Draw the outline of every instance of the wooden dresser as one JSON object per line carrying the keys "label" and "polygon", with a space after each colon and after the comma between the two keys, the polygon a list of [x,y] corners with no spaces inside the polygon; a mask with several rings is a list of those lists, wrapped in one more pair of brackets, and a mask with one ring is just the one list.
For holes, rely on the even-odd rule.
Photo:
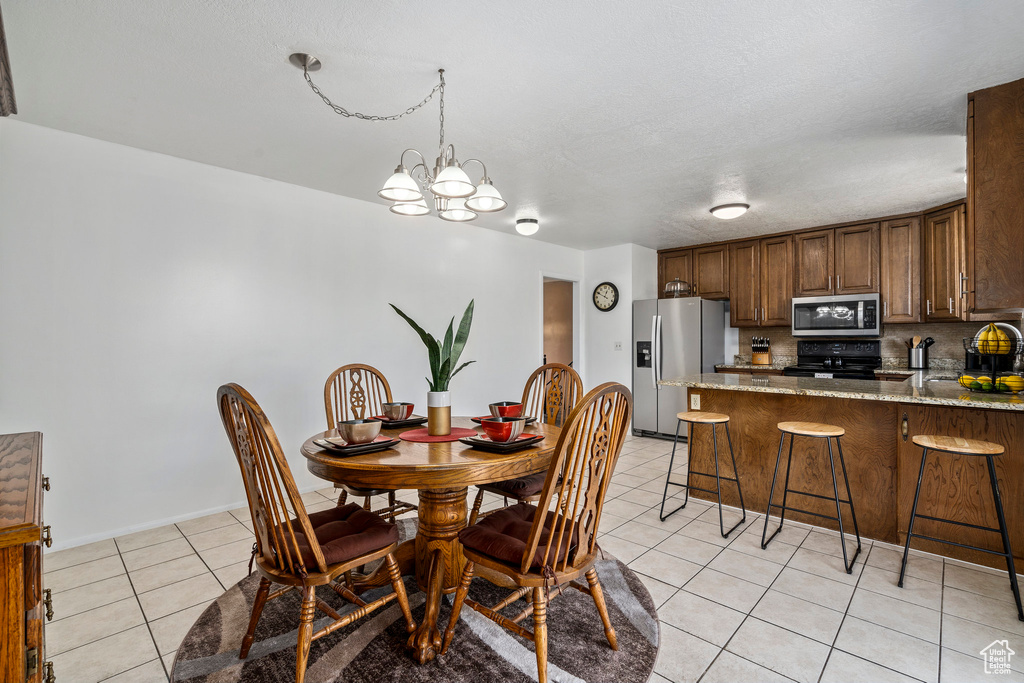
{"label": "wooden dresser", "polygon": [[48,591],[44,600],[42,585],[42,544],[50,545],[49,527],[42,526],[43,489],[49,489],[49,482],[41,475],[41,433],[28,433],[0,435],[0,578],[3,584],[0,593],[0,680],[11,683],[26,681],[34,683],[52,679],[52,667],[44,663],[43,618],[52,618]]}

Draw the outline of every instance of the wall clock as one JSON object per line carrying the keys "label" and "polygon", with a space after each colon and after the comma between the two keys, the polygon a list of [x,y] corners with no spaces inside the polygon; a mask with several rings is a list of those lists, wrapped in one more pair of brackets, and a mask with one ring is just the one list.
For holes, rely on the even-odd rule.
{"label": "wall clock", "polygon": [[617,287],[613,284],[609,282],[603,282],[596,287],[593,293],[593,302],[598,310],[606,312],[612,310],[617,305],[619,298],[619,293]]}

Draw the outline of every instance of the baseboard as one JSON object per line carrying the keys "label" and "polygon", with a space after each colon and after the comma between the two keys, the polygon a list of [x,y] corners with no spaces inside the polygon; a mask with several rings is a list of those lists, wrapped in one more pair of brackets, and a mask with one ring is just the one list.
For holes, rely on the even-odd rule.
{"label": "baseboard", "polygon": [[[46,553],[55,552],[126,535],[156,528],[243,507],[247,505],[246,501],[238,501],[224,505],[135,525],[132,525],[94,534],[83,536],[62,542],[54,542],[52,547],[45,550]],[[299,491],[303,494],[325,488],[324,482]]]}

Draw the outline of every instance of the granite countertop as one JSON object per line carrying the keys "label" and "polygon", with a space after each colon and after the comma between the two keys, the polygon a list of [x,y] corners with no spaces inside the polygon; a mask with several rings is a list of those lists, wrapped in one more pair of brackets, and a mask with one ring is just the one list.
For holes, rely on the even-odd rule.
{"label": "granite countertop", "polygon": [[[958,372],[963,367],[963,361],[956,359],[931,359],[929,370],[921,371],[908,368],[906,359],[888,358],[883,358],[883,367],[875,371],[875,375],[904,375],[909,378],[921,372],[929,373],[934,378],[955,380]],[[743,356],[737,355],[733,364],[716,364],[715,369],[732,370],[781,370],[797,362],[795,357],[776,356],[771,365],[756,365],[751,363],[749,359]]]}
{"label": "granite countertop", "polygon": [[992,394],[970,391],[962,387],[944,370],[915,372],[912,377],[903,382],[868,380],[841,380],[783,376],[710,373],[660,380],[661,385],[697,388],[814,396],[936,405],[959,407],[1024,411],[1024,399],[1015,394]]}

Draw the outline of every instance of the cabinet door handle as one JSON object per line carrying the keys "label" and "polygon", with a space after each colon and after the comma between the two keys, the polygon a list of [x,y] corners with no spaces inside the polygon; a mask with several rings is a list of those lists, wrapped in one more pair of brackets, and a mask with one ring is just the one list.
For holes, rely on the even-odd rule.
{"label": "cabinet door handle", "polygon": [[926,300],[926,314],[929,315],[932,313],[931,304],[930,300]]}
{"label": "cabinet door handle", "polygon": [[832,275],[829,275],[828,278],[828,289],[831,290],[832,290]]}
{"label": "cabinet door handle", "polygon": [[954,313],[954,308],[953,299],[951,296],[949,299],[949,313],[952,314]]}
{"label": "cabinet door handle", "polygon": [[49,477],[45,476],[42,479],[42,489],[45,491],[50,491],[50,481]]}
{"label": "cabinet door handle", "polygon": [[44,595],[43,602],[45,606],[45,613],[47,621],[52,621],[54,613],[52,607],[52,594],[51,589],[44,589]]}
{"label": "cabinet door handle", "polygon": [[766,318],[765,312],[765,308],[763,306],[761,309],[761,321],[764,322]]}
{"label": "cabinet door handle", "polygon": [[42,541],[44,545],[48,548],[52,546],[52,542],[51,529],[50,525],[44,525],[42,529]]}
{"label": "cabinet door handle", "polygon": [[837,275],[836,278],[836,287],[837,293],[840,288],[841,290],[841,276]]}
{"label": "cabinet door handle", "polygon": [[962,271],[960,274],[961,289],[960,294],[961,297],[965,297],[968,295],[968,291],[966,285],[968,278]]}
{"label": "cabinet door handle", "polygon": [[887,318],[888,316],[888,312],[887,301],[886,301],[884,302],[883,303],[883,317]]}

